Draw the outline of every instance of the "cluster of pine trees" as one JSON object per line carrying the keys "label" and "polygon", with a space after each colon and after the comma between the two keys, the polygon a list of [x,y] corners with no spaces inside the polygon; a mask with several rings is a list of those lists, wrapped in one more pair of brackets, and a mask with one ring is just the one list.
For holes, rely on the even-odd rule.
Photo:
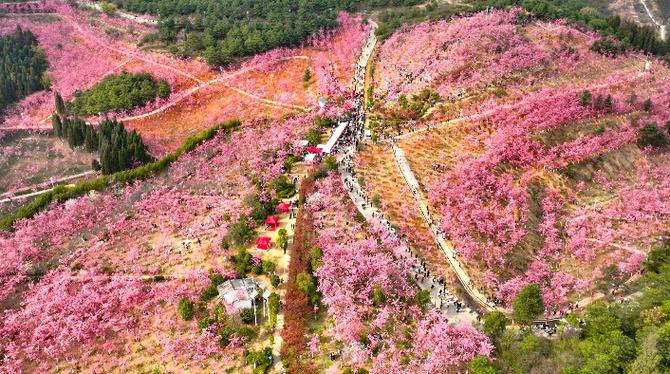
{"label": "cluster of pine trees", "polygon": [[117,75],[109,75],[86,91],[76,91],[74,99],[66,105],[70,113],[81,115],[93,115],[110,111],[129,110],[142,106],[158,97],[165,99],[170,95],[171,89],[167,81],[154,79],[150,73],[140,73],[134,74],[123,71]]}
{"label": "cluster of pine trees", "polygon": [[158,34],[142,40],[146,42],[158,41],[168,46],[172,52],[186,56],[203,55],[211,65],[225,65],[239,58],[264,52],[277,47],[298,45],[320,29],[330,29],[337,25],[336,19],[338,10],[353,10],[361,6],[411,5],[418,4],[419,0],[233,0],[111,0],[115,5],[136,13],[149,13],[160,16]]}
{"label": "cluster of pine trees", "polygon": [[49,81],[46,71],[48,66],[44,52],[39,47],[35,36],[28,30],[23,31],[19,25],[14,32],[0,37],[0,115],[10,105],[30,94],[49,87]]}
{"label": "cluster of pine trees", "polygon": [[102,121],[97,128],[76,117],[71,118],[63,114],[62,110],[64,106],[59,94],[55,92],[57,112],[52,117],[52,125],[56,136],[66,140],[71,148],[82,147],[89,152],[98,152],[100,160],[93,160],[93,169],[101,170],[103,174],[110,174],[130,168],[151,161],[151,157],[147,152],[146,147],[138,133],[134,130],[127,132],[122,122],[107,119]]}

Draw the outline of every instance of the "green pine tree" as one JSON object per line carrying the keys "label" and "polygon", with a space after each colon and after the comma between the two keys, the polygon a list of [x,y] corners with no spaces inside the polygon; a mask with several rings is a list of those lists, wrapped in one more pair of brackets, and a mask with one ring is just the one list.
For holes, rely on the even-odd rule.
{"label": "green pine tree", "polygon": [[62,115],[66,114],[66,111],[65,104],[60,94],[56,91],[54,91],[54,96],[56,112],[60,115]]}
{"label": "green pine tree", "polygon": [[52,121],[52,126],[54,130],[54,134],[58,137],[59,137],[63,136],[61,135],[62,123],[60,118],[57,114],[53,113],[51,121]]}

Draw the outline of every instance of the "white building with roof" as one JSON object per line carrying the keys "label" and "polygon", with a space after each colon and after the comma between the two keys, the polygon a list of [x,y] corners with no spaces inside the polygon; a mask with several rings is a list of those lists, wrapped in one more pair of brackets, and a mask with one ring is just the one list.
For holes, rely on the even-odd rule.
{"label": "white building with roof", "polygon": [[255,307],[255,298],[266,289],[266,285],[263,283],[250,278],[244,278],[242,279],[233,279],[226,281],[217,287],[219,299],[223,300],[229,311],[234,312],[239,311],[243,309]]}

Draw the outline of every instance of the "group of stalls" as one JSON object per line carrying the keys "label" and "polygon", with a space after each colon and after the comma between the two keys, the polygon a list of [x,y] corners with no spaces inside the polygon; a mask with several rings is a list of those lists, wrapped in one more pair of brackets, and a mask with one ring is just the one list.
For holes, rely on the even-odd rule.
{"label": "group of stalls", "polygon": [[[269,250],[272,246],[271,238],[267,236],[262,236],[256,239],[256,248],[260,250]],[[266,217],[265,223],[268,227],[271,232],[277,229],[279,225],[279,217],[276,215],[271,215]],[[276,207],[277,212],[282,213],[288,213],[290,210],[290,204],[283,202]]]}
{"label": "group of stalls", "polygon": [[304,158],[305,161],[314,163],[319,162],[324,155],[328,155],[332,153],[337,143],[346,129],[349,123],[348,121],[342,121],[344,122],[339,122],[338,126],[333,133],[329,139],[326,144],[321,144],[314,146],[309,146],[307,141],[305,140],[302,141],[301,145],[304,149],[305,153]]}
{"label": "group of stalls", "polygon": [[[316,146],[310,146],[306,140],[303,140],[300,145],[304,148],[304,160],[312,163],[320,162],[323,155],[328,155],[332,153],[337,143],[341,138],[349,123],[348,121],[341,121],[329,139],[326,144],[320,144]],[[261,236],[256,241],[256,248],[264,251],[269,250],[272,246],[271,238],[267,236]],[[271,215],[266,218],[265,223],[271,231],[276,230],[279,224],[279,217],[276,215]],[[276,210],[281,213],[286,213],[290,211],[290,205],[287,203],[280,203]]]}

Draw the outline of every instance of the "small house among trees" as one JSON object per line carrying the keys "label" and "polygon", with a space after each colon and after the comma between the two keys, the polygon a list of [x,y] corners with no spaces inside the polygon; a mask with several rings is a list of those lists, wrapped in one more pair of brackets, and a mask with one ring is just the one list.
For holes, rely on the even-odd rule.
{"label": "small house among trees", "polygon": [[224,301],[229,312],[233,312],[251,308],[255,306],[255,300],[257,296],[261,294],[261,290],[266,288],[265,284],[250,278],[246,278],[242,279],[232,279],[223,283],[217,287],[218,293],[218,297]]}

